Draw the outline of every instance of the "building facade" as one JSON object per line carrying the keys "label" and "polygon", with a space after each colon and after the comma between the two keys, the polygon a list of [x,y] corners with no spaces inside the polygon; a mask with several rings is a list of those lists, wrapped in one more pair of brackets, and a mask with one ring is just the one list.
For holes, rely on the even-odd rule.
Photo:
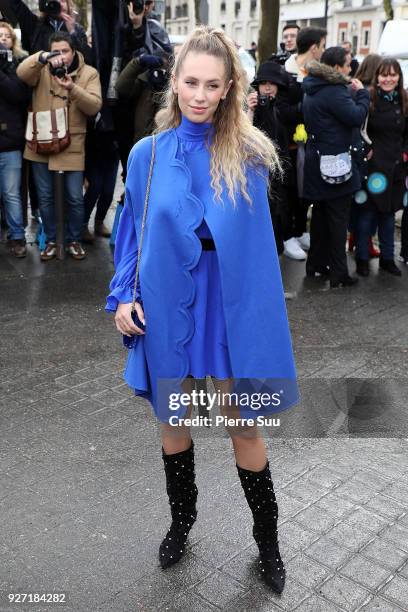
{"label": "building facade", "polygon": [[[355,53],[360,56],[376,51],[386,19],[383,7],[383,0],[328,0],[327,28],[328,32],[327,44],[331,46],[347,40],[351,42]],[[208,0],[201,3],[200,15],[203,22],[215,27],[221,27],[236,42],[248,49],[252,42],[257,41],[260,25],[260,0]],[[286,23],[296,23],[300,26],[325,26],[325,0],[280,0],[280,13],[279,32]],[[195,27],[194,0],[166,0],[166,27],[172,35],[186,35]],[[408,2],[404,0],[393,0],[394,15],[395,19],[408,18]]]}

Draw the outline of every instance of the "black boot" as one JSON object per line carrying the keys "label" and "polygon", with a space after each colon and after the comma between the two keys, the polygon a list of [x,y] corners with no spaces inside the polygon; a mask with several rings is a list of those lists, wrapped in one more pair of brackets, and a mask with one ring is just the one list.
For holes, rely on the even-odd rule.
{"label": "black boot", "polygon": [[314,277],[317,273],[318,276],[329,276],[330,272],[330,270],[328,266],[323,265],[317,266],[313,266],[307,262],[306,263],[306,276],[310,277]]}
{"label": "black boot", "polygon": [[266,467],[258,473],[244,469],[236,464],[241,483],[249,506],[254,517],[253,535],[258,547],[260,555],[259,562],[259,568],[263,579],[276,593],[282,593],[285,582],[285,569],[279,551],[277,526],[278,508],[275,496],[268,461]]}
{"label": "black boot", "polygon": [[330,279],[330,288],[346,287],[350,287],[355,285],[359,282],[357,278],[350,277],[348,274],[336,279]]}
{"label": "black boot", "polygon": [[369,276],[369,265],[368,260],[356,258],[356,273],[361,276],[365,277]]}
{"label": "black boot", "polygon": [[162,450],[166,480],[166,486],[171,510],[172,522],[170,528],[160,546],[159,553],[160,565],[164,568],[177,563],[183,555],[188,534],[197,517],[196,504],[198,490],[195,484],[194,459],[194,444],[192,440],[190,449],[174,454],[168,455]]}
{"label": "black boot", "polygon": [[401,276],[401,271],[396,265],[394,261],[395,260],[387,260],[380,258],[379,263],[379,268],[383,270],[388,272],[393,275],[397,276]]}

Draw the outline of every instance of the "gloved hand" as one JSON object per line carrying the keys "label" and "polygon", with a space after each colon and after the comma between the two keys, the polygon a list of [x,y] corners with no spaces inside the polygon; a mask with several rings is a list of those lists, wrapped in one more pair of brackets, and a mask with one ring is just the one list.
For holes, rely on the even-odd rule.
{"label": "gloved hand", "polygon": [[145,55],[141,55],[138,59],[140,64],[143,69],[152,69],[159,68],[163,66],[163,59],[160,57],[153,55],[147,54],[143,54]]}

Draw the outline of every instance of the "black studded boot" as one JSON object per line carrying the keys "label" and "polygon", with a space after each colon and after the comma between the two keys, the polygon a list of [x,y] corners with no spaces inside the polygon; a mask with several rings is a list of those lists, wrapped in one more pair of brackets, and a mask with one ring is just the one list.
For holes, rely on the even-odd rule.
{"label": "black studded boot", "polygon": [[259,568],[261,576],[268,586],[278,593],[282,593],[285,582],[285,569],[279,551],[277,526],[278,508],[274,492],[268,461],[264,469],[257,472],[246,470],[236,464],[241,483],[249,506],[252,512],[254,521],[253,530],[253,535],[258,547],[260,555],[259,562]]}
{"label": "black studded boot", "polygon": [[167,455],[162,447],[162,453],[166,478],[166,486],[170,505],[172,520],[170,528],[160,546],[159,553],[160,565],[165,568],[178,562],[183,555],[188,534],[197,517],[196,503],[198,490],[195,484],[194,459],[194,444],[192,440],[189,449],[175,454]]}

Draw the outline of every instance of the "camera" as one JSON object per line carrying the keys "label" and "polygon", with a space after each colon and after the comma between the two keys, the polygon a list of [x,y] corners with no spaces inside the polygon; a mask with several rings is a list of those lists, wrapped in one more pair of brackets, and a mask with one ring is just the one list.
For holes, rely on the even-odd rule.
{"label": "camera", "polygon": [[52,75],[57,77],[61,79],[64,79],[68,72],[67,67],[64,65],[55,67],[50,64],[49,67],[50,72]]}
{"label": "camera", "polygon": [[258,105],[264,107],[269,106],[270,99],[268,95],[259,95],[258,98]]}
{"label": "camera", "polygon": [[7,49],[2,45],[0,43],[0,69],[6,69],[12,65],[13,60],[13,56],[12,51]]}
{"label": "camera", "polygon": [[145,5],[144,0],[132,0],[132,8],[134,13],[138,15],[139,14],[143,12],[144,8]]}
{"label": "camera", "polygon": [[61,3],[57,0],[39,0],[39,10],[44,13],[48,16],[55,19],[59,17],[61,13]]}

